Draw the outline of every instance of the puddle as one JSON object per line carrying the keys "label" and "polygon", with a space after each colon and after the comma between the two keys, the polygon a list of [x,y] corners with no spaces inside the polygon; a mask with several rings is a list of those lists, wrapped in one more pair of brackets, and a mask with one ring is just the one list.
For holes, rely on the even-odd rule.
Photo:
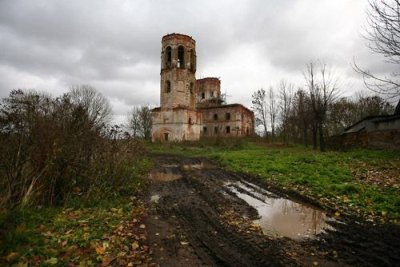
{"label": "puddle", "polygon": [[162,164],[161,166],[165,168],[176,168],[180,166],[177,164]]}
{"label": "puddle", "polygon": [[160,199],[160,195],[156,194],[154,195],[152,195],[150,199],[150,202],[157,203],[158,203],[159,199]]}
{"label": "puddle", "polygon": [[253,221],[260,226],[265,234],[283,236],[295,239],[311,238],[326,229],[334,229],[324,221],[329,219],[324,212],[306,205],[292,201],[288,199],[280,198],[276,195],[253,184],[246,182],[236,182],[224,184],[227,187],[239,197],[255,208],[259,212],[260,219]]}
{"label": "puddle", "polygon": [[209,163],[205,162],[201,162],[199,163],[183,164],[182,167],[183,170],[195,170],[206,169],[214,168],[215,166]]}
{"label": "puddle", "polygon": [[203,163],[198,163],[200,164],[183,164],[182,167],[183,170],[196,170],[203,169],[204,165],[203,167]]}
{"label": "puddle", "polygon": [[169,169],[167,169],[163,171],[156,171],[152,172],[149,174],[149,178],[154,181],[159,181],[163,182],[176,180],[182,178],[182,175],[173,171]]}

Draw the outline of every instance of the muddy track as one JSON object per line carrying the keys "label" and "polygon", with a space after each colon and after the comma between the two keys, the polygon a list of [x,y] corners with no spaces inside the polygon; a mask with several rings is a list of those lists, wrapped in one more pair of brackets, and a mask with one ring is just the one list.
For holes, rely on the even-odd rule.
{"label": "muddy track", "polygon": [[[160,266],[336,266],[395,266],[400,263],[400,230],[398,226],[373,226],[367,223],[347,220],[329,220],[329,227],[312,238],[291,238],[264,233],[260,227],[254,224],[254,220],[259,219],[259,211],[245,200],[250,198],[263,204],[265,197],[275,198],[288,197],[290,193],[266,185],[254,177],[224,171],[206,160],[202,159],[181,158],[174,156],[156,156],[157,163],[150,176],[151,184],[147,193],[143,196],[151,212],[145,221],[148,234],[148,244],[152,249],[156,263]],[[292,197],[307,202],[307,198],[300,196],[294,192]],[[319,204],[310,200],[315,206]],[[244,197],[239,197],[242,193]]]}

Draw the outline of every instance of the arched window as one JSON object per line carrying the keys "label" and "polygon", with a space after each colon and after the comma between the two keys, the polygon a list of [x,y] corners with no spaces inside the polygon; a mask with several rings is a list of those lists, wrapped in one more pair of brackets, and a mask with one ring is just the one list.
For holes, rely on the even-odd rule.
{"label": "arched window", "polygon": [[179,46],[178,49],[178,68],[185,68],[184,55],[184,48],[183,46]]}
{"label": "arched window", "polygon": [[232,119],[231,118],[231,114],[230,113],[226,113],[225,115],[225,119],[228,120]]}
{"label": "arched window", "polygon": [[226,134],[230,134],[230,126],[226,126]]}
{"label": "arched window", "polygon": [[188,123],[190,126],[192,124],[192,120],[189,116]]}
{"label": "arched window", "polygon": [[213,117],[214,120],[218,120],[218,114],[214,114]]}
{"label": "arched window", "polygon": [[168,80],[167,79],[165,86],[165,91],[166,93],[170,93],[171,91],[171,82]]}
{"label": "arched window", "polygon": [[201,98],[204,99],[205,99],[205,95],[204,91],[201,95]]}
{"label": "arched window", "polygon": [[172,51],[170,46],[169,45],[166,49],[166,67],[169,68],[170,68],[172,63],[171,64],[172,60]]}

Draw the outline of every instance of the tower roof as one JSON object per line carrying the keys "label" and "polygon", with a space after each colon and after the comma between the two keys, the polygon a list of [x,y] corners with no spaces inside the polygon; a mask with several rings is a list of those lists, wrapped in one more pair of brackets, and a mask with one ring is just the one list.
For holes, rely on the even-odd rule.
{"label": "tower roof", "polygon": [[179,40],[193,42],[191,43],[195,44],[195,41],[191,36],[183,34],[177,33],[172,33],[170,34],[164,35],[162,38],[162,42],[174,39]]}

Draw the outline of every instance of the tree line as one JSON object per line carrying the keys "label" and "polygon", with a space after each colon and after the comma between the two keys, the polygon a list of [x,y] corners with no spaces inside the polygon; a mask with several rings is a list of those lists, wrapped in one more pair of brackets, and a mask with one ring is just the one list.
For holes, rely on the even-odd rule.
{"label": "tree line", "polygon": [[338,82],[326,64],[320,62],[307,64],[304,72],[305,86],[296,88],[292,83],[283,80],[276,86],[269,87],[267,91],[263,89],[256,90],[252,95],[252,107],[256,116],[256,124],[261,130],[261,135],[270,140],[275,141],[280,140],[286,143],[290,142],[304,144],[305,146],[312,145],[314,149],[320,148],[323,152],[326,148],[326,137],[341,134],[348,127],[365,117],[375,115],[391,115],[394,111],[394,106],[378,95],[368,95],[360,93],[352,97],[340,97]]}

